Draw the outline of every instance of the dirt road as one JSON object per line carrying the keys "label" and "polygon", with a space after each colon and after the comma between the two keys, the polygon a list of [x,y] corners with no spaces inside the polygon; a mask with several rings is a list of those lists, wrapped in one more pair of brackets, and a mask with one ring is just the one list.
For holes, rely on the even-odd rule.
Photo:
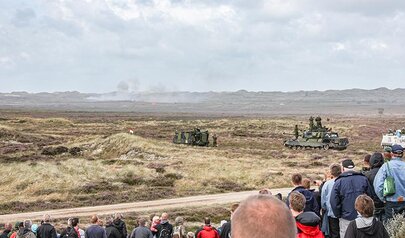
{"label": "dirt road", "polygon": [[[167,209],[180,209],[186,207],[195,207],[219,204],[224,204],[241,201],[251,195],[259,193],[255,190],[253,191],[236,192],[219,194],[195,196],[179,198],[150,201],[127,203],[108,205],[62,209],[36,212],[0,215],[0,223],[18,221],[24,220],[25,219],[38,220],[42,219],[43,214],[48,214],[55,219],[64,218],[71,216],[75,216],[79,217],[88,216],[95,214],[103,215],[108,214],[112,214],[116,212],[124,213],[133,212],[138,212],[157,211]],[[292,188],[282,188],[280,189],[273,189],[271,190],[273,194],[281,193],[284,198]]]}

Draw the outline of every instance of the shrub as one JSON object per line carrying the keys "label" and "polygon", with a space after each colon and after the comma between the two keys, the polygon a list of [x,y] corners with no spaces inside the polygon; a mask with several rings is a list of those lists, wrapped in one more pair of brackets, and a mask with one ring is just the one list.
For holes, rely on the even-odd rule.
{"label": "shrub", "polygon": [[396,214],[393,219],[389,220],[385,225],[385,227],[388,233],[390,238],[401,238],[405,237],[405,216],[402,214]]}

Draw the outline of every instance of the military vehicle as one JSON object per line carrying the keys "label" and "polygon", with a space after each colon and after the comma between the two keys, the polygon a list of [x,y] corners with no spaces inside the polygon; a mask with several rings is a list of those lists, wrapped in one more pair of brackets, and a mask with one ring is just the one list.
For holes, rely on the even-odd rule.
{"label": "military vehicle", "polygon": [[301,136],[299,133],[298,126],[296,125],[294,130],[294,134],[295,138],[284,141],[284,145],[292,149],[322,149],[326,150],[330,149],[345,150],[349,144],[348,138],[339,137],[338,133],[334,132],[330,129],[323,126],[320,117],[315,118],[316,124],[314,124],[314,118],[311,116],[309,120],[309,129],[303,132]]}
{"label": "military vehicle", "polygon": [[397,130],[394,132],[393,130],[389,130],[387,134],[383,135],[382,142],[381,140],[381,145],[383,148],[388,147],[390,147],[395,144],[398,144],[404,147],[405,147],[405,129],[401,129],[403,130]]}
{"label": "military vehicle", "polygon": [[173,143],[178,144],[183,144],[201,146],[208,146],[209,144],[209,134],[208,130],[202,131],[198,128],[194,128],[194,130],[190,131],[179,131],[181,132],[176,131],[174,136],[173,139]]}

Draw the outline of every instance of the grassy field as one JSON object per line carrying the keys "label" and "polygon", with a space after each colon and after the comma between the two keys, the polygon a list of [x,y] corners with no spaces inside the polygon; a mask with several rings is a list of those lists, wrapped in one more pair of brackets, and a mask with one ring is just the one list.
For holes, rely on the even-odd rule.
{"label": "grassy field", "polygon": [[[403,118],[386,118],[372,117],[368,118],[332,117],[327,122],[324,116],[324,124],[348,138],[351,144],[346,151],[320,150],[291,150],[283,146],[283,140],[291,137],[287,133],[292,133],[295,123],[302,129],[307,128],[307,117],[237,118],[215,118],[197,119],[190,117],[182,118],[127,116],[111,113],[63,113],[52,117],[52,113],[30,112],[4,112],[0,113],[0,163],[2,170],[2,183],[0,183],[0,214],[48,209],[106,204],[204,194],[290,186],[290,176],[298,171],[312,180],[321,179],[329,164],[348,158],[353,159],[360,169],[364,154],[380,150],[381,135],[389,128],[402,128]],[[171,140],[175,130],[189,129],[200,127],[218,135],[218,147],[195,147],[171,144]],[[62,149],[80,148],[81,152],[75,154]],[[136,131],[134,135],[127,133],[130,128]]]}

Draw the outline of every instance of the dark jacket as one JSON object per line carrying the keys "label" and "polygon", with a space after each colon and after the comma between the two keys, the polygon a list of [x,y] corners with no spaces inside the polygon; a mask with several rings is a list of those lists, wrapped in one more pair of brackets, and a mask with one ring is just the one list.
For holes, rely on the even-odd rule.
{"label": "dark jacket", "polygon": [[44,223],[38,227],[37,234],[37,238],[57,238],[56,230],[55,230],[54,226],[53,226],[49,223]]}
{"label": "dark jacket", "polygon": [[[319,215],[320,214],[319,212],[320,210],[317,202],[313,192],[308,190],[301,186],[299,186],[295,188],[290,192],[298,192],[304,195],[306,199],[306,203],[305,205],[304,212],[308,212],[310,211],[315,213]],[[289,198],[290,194],[288,194],[286,203],[289,208]]]}
{"label": "dark jacket", "polygon": [[231,231],[231,222],[225,222],[227,223],[223,224],[220,234],[220,238],[230,238],[231,236],[230,237]]}
{"label": "dark jacket", "polygon": [[209,225],[205,225],[201,231],[198,234],[196,238],[219,238],[218,232],[213,227]]}
{"label": "dark jacket", "polygon": [[99,225],[93,224],[86,229],[85,234],[85,238],[107,238],[105,229]]}
{"label": "dark jacket", "polygon": [[79,238],[79,235],[76,230],[72,227],[68,227],[62,231],[60,235],[60,238],[71,238],[71,237],[75,238]]}
{"label": "dark jacket", "polygon": [[173,227],[170,223],[166,221],[162,221],[158,226],[157,224],[156,230],[157,228],[156,238],[160,238],[161,236],[161,234],[163,230],[167,230],[170,235],[174,234],[173,233]]}
{"label": "dark jacket", "polygon": [[[371,226],[369,226],[365,225],[358,221],[362,218],[358,218],[356,219],[350,223],[346,231],[345,236],[344,238],[371,238],[369,237],[376,238],[389,238],[389,236],[385,228],[382,223],[374,218]],[[360,227],[362,228],[358,228],[358,226]]]}
{"label": "dark jacket", "polygon": [[108,225],[107,225],[105,229],[106,230],[106,234],[107,238],[121,238],[122,236],[122,235],[116,227],[112,224]]}
{"label": "dark jacket", "polygon": [[380,167],[376,168],[373,168],[369,171],[366,172],[365,175],[367,178],[370,184],[371,188],[371,198],[372,198],[374,202],[375,208],[382,208],[384,207],[384,203],[379,199],[375,192],[373,185],[375,177],[378,172],[380,168]]}
{"label": "dark jacket", "polygon": [[8,236],[11,231],[12,230],[4,230],[0,236],[0,238],[8,238]]}
{"label": "dark jacket", "polygon": [[139,226],[133,230],[130,236],[130,238],[153,238],[153,235],[149,228],[148,228],[144,226]]}
{"label": "dark jacket", "polygon": [[295,218],[296,222],[297,230],[297,237],[300,238],[310,237],[313,238],[322,238],[324,237],[322,231],[321,233],[320,226],[319,226],[321,221],[320,217],[313,212],[304,212],[299,215]]}
{"label": "dark jacket", "polygon": [[127,231],[126,224],[123,220],[119,219],[118,219],[114,220],[114,221],[113,225],[117,228],[121,235],[121,238],[127,238],[128,234]]}
{"label": "dark jacket", "polygon": [[330,202],[334,215],[338,218],[342,218],[348,220],[353,220],[357,217],[357,213],[354,206],[356,198],[360,195],[364,194],[371,195],[371,187],[369,183],[367,178],[361,173],[353,171],[346,171],[336,178],[334,185],[331,192]]}

